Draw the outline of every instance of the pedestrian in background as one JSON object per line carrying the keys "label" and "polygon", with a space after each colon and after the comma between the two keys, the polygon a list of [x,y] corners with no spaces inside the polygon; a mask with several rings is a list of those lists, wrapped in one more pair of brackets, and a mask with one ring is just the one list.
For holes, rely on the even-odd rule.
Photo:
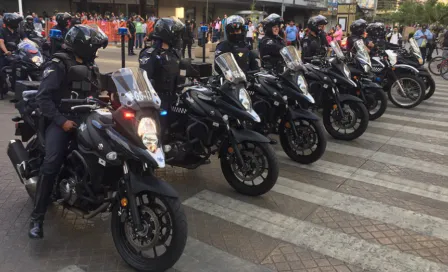
{"label": "pedestrian in background", "polygon": [[127,21],[128,35],[128,55],[131,56],[136,55],[134,52],[134,46],[136,35],[136,29],[134,23],[134,17],[132,16],[130,16],[128,22]]}
{"label": "pedestrian in background", "polygon": [[215,33],[214,38],[215,36],[214,42],[219,42],[221,33],[221,21],[220,17],[218,17],[215,22],[214,25],[214,35]]}
{"label": "pedestrian in background", "polygon": [[433,36],[431,32],[427,29],[427,25],[423,25],[421,29],[417,30],[415,34],[414,33],[414,37],[418,44],[419,45],[423,60],[424,63],[426,59],[426,57],[428,44],[428,40],[432,40]]}
{"label": "pedestrian in background", "polygon": [[198,38],[198,46],[202,47],[203,46],[205,42],[204,41],[203,34],[201,30],[201,29],[204,25],[204,22],[201,22],[199,27],[198,28],[197,32]]}
{"label": "pedestrian in background", "polygon": [[265,37],[264,28],[262,23],[259,23],[258,29],[257,34],[258,32],[258,49],[260,48],[261,40]]}
{"label": "pedestrian in background", "polygon": [[253,44],[254,38],[253,40],[254,31],[256,30],[251,21],[249,21],[248,24],[248,28],[246,34],[246,42],[247,42],[250,49],[252,50],[253,48]]}
{"label": "pedestrian in background", "polygon": [[224,36],[224,40],[228,39],[227,38],[227,35],[225,29],[224,29],[226,25],[227,21],[227,14],[225,14],[223,20],[222,18],[221,26],[221,30]]}
{"label": "pedestrian in background", "polygon": [[185,28],[183,33],[182,34],[183,45],[182,50],[182,58],[185,58],[185,51],[188,46],[188,56],[190,60],[192,58],[191,51],[192,46],[193,42],[193,35],[192,26],[189,20],[188,19],[185,23]]}
{"label": "pedestrian in background", "polygon": [[137,16],[136,21],[135,19],[134,23],[136,30],[136,35],[135,48],[138,49],[136,48],[142,49],[143,45],[144,34],[142,26],[144,21],[140,16]]}
{"label": "pedestrian in background", "polygon": [[143,44],[144,49],[146,46],[146,42],[147,32],[148,26],[145,20],[144,19],[141,27],[142,28],[142,32],[143,38],[142,36]]}
{"label": "pedestrian in background", "polygon": [[284,36],[287,45],[292,45],[296,47],[297,47],[299,37],[299,33],[298,29],[295,25],[293,20],[292,19],[287,27],[286,25]]}
{"label": "pedestrian in background", "polygon": [[340,45],[343,35],[343,33],[342,28],[340,24],[337,24],[336,27],[336,29],[332,35],[334,41],[335,41]]}
{"label": "pedestrian in background", "polygon": [[400,40],[402,39],[402,35],[398,32],[398,28],[396,27],[395,26],[392,33],[387,34],[387,39],[388,39],[390,43],[394,44],[399,45]]}

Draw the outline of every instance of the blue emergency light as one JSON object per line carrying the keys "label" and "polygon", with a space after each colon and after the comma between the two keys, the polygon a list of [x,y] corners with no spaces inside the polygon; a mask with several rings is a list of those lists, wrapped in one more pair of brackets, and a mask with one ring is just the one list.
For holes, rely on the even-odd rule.
{"label": "blue emergency light", "polygon": [[165,116],[169,113],[165,110],[162,110],[160,113],[161,116]]}
{"label": "blue emergency light", "polygon": [[60,30],[56,29],[51,29],[49,35],[51,39],[61,39],[62,37],[62,32]]}
{"label": "blue emergency light", "polygon": [[201,26],[201,32],[204,33],[208,31],[208,27],[206,26]]}
{"label": "blue emergency light", "polygon": [[118,28],[118,34],[120,35],[124,35],[122,36],[127,35],[128,31],[127,28],[123,27],[119,27],[121,28]]}

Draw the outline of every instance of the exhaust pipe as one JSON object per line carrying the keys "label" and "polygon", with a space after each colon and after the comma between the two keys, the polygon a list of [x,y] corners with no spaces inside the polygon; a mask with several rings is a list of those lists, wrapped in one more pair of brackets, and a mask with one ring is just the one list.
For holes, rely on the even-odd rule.
{"label": "exhaust pipe", "polygon": [[15,139],[17,140],[10,140],[10,141],[7,148],[7,154],[15,169],[23,185],[26,179],[25,174],[27,169],[25,168],[27,167],[26,163],[29,159],[29,155],[24,146],[21,140]]}

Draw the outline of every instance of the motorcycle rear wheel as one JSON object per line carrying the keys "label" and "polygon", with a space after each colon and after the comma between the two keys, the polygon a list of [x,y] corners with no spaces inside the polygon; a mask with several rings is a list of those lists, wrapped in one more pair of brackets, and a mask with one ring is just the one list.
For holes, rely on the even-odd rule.
{"label": "motorcycle rear wheel", "polygon": [[[248,169],[243,169],[236,163],[235,152],[229,154],[229,144],[224,144],[221,148],[221,152],[220,161],[223,174],[230,186],[243,195],[252,196],[258,196],[267,193],[276,184],[279,172],[279,167],[277,157],[273,148],[269,143],[251,142],[244,142],[238,145],[239,151],[243,157],[244,162]],[[267,175],[265,174],[265,170],[267,170]]]}
{"label": "motorcycle rear wheel", "polygon": [[[111,230],[114,243],[117,250],[120,255],[127,264],[138,271],[153,272],[164,271],[170,268],[178,261],[182,254],[186,245],[187,235],[187,220],[179,199],[152,195],[148,193],[138,197],[144,200],[143,196],[147,196],[148,203],[140,204],[140,214],[145,233],[134,232],[132,225],[131,219],[126,208],[121,210],[120,203],[116,203],[112,209],[111,224]],[[150,252],[143,252],[143,249],[148,249]],[[167,248],[166,244],[168,241],[171,243]],[[148,199],[157,199],[153,202]],[[160,254],[163,248],[166,250]]]}
{"label": "motorcycle rear wheel", "polygon": [[376,90],[374,94],[366,94],[367,98],[367,103],[365,104],[369,113],[369,120],[375,120],[381,117],[385,112],[387,108],[388,99],[386,94],[382,89],[377,91]]}

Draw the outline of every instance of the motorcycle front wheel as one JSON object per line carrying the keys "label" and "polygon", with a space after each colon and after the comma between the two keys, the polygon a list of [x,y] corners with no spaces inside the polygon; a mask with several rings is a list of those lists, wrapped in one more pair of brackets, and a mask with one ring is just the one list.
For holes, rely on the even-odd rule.
{"label": "motorcycle front wheel", "polygon": [[[420,78],[416,76],[411,74],[405,75],[397,75],[398,80],[394,81],[391,85],[388,92],[388,96],[391,102],[396,106],[402,108],[413,108],[420,104],[423,100],[425,96],[425,91],[426,87],[424,83]],[[403,89],[403,91],[399,85],[399,81]]]}
{"label": "motorcycle front wheel", "polygon": [[269,143],[251,142],[244,142],[237,145],[240,153],[244,162],[242,166],[238,164],[235,151],[228,143],[222,146],[220,159],[221,167],[223,174],[230,186],[243,195],[252,196],[257,196],[262,195],[270,191],[275,184],[277,180],[279,172],[279,168],[277,158],[274,150]]}
{"label": "motorcycle front wheel", "polygon": [[187,221],[179,199],[160,196],[149,193],[144,193],[137,197],[141,219],[144,229],[141,231],[135,231],[130,214],[127,209],[121,207],[120,203],[116,203],[112,209],[111,224],[111,230],[114,243],[119,254],[127,264],[138,271],[153,272],[164,271],[170,268],[176,263],[183,253],[186,244],[187,236]]}
{"label": "motorcycle front wheel", "polygon": [[295,126],[293,127],[290,122],[283,120],[279,125],[279,136],[281,145],[285,153],[293,160],[302,164],[309,164],[319,160],[324,153],[326,148],[327,142],[322,125],[319,121],[299,119],[297,119],[293,121]]}
{"label": "motorcycle front wheel", "polygon": [[336,105],[337,104],[329,103],[323,108],[323,124],[328,133],[335,139],[348,141],[353,140],[361,136],[366,131],[369,120],[369,114],[365,105],[361,102],[348,100],[339,102],[343,112],[343,116],[340,115],[340,112]]}
{"label": "motorcycle front wheel", "polygon": [[420,77],[423,81],[425,83],[426,89],[424,100],[426,100],[430,98],[434,93],[436,88],[436,85],[434,79],[430,75],[428,76],[422,76]]}
{"label": "motorcycle front wheel", "polygon": [[367,100],[365,104],[369,113],[369,120],[375,120],[381,117],[385,112],[387,107],[388,99],[386,93],[381,89],[377,89],[379,90],[366,91],[366,100]]}

